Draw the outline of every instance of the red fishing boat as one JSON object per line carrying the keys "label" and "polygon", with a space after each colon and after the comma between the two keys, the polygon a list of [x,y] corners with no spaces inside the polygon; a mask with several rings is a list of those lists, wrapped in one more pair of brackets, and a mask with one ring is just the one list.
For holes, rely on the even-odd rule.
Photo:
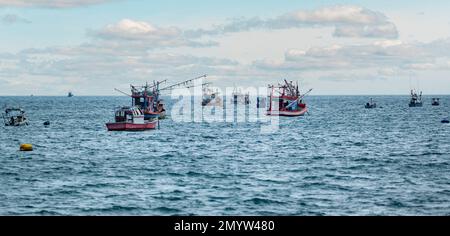
{"label": "red fishing boat", "polygon": [[132,105],[139,108],[143,110],[145,120],[152,120],[156,118],[159,119],[165,119],[166,112],[163,101],[160,98],[160,92],[159,85],[164,82],[154,82],[153,86],[150,86],[147,84],[143,86],[137,86],[131,85],[131,89]]}
{"label": "red fishing boat", "polygon": [[106,124],[108,131],[140,131],[156,129],[158,124],[157,118],[152,120],[145,120],[144,114],[142,110],[136,107],[122,107],[115,112],[115,122]]}
{"label": "red fishing boat", "polygon": [[272,116],[283,116],[292,117],[303,116],[308,112],[308,108],[306,104],[302,99],[313,90],[311,89],[305,94],[301,95],[299,91],[298,83],[294,86],[293,82],[289,82],[285,80],[285,84],[277,86],[272,85],[268,87],[271,90],[269,98],[269,104],[267,112],[267,115]]}

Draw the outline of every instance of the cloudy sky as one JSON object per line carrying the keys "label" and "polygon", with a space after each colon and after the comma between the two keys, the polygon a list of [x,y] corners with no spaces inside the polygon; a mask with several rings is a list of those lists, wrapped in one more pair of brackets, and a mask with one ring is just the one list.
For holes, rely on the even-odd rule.
{"label": "cloudy sky", "polygon": [[427,94],[450,94],[450,4],[448,0],[422,1],[405,0],[391,1],[363,1],[239,0],[189,0],[167,0],[161,1],[123,0],[0,0],[0,95],[65,95],[69,90],[79,95],[116,95],[114,88],[128,89],[129,83],[141,84],[149,81],[166,79],[175,82],[207,74],[216,86],[263,86],[285,79],[300,81],[305,90],[314,87],[314,94],[408,94],[411,87],[417,87]]}

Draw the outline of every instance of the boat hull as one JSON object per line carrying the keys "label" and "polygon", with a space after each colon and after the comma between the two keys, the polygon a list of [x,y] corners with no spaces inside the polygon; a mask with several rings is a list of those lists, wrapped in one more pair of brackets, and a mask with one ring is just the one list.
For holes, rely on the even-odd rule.
{"label": "boat hull", "polygon": [[303,116],[307,113],[308,109],[306,108],[303,109],[298,111],[268,111],[267,114],[269,116],[277,116],[290,117],[294,117]]}
{"label": "boat hull", "polygon": [[409,107],[421,107],[424,105],[421,103],[411,103],[410,102]]}
{"label": "boat hull", "polygon": [[158,122],[159,121],[154,121],[146,123],[142,124],[124,123],[108,123],[106,124],[108,131],[139,131],[152,130],[156,129]]}
{"label": "boat hull", "polygon": [[20,126],[27,126],[30,124],[27,122],[22,122],[18,123],[6,123],[5,126],[19,127]]}

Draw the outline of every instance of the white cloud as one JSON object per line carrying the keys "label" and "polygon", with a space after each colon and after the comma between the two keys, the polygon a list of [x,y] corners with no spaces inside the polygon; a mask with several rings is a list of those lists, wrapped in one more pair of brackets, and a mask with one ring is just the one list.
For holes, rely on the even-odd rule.
{"label": "white cloud", "polygon": [[196,41],[187,38],[183,35],[183,31],[181,29],[174,27],[161,27],[155,26],[147,22],[131,20],[129,19],[123,19],[117,23],[108,25],[102,29],[98,30],[91,30],[87,33],[95,38],[103,41],[103,43],[122,44],[129,48],[138,47],[141,49],[147,49],[169,47],[178,47],[182,46],[197,47],[207,47],[216,45],[216,43],[208,41],[207,42],[201,41]]}
{"label": "white cloud", "polygon": [[429,70],[449,70],[450,56],[446,50],[450,45],[450,40],[441,40],[425,44],[417,43],[406,43],[396,40],[387,40],[383,41],[378,41],[371,44],[357,45],[333,45],[329,47],[312,47],[307,50],[293,49],[286,50],[285,59],[281,61],[259,60],[255,61],[253,65],[258,68],[264,70],[272,70],[286,73],[310,71],[322,72],[327,71],[335,73],[338,71],[346,72],[370,69],[377,72],[380,76],[393,76],[412,71]]}
{"label": "white cloud", "polygon": [[58,8],[67,8],[83,6],[92,5],[101,3],[115,1],[113,0],[0,0],[0,7],[35,7]]}
{"label": "white cloud", "polygon": [[392,23],[387,23],[376,25],[337,25],[333,35],[337,37],[354,37],[377,38],[398,38],[398,32],[396,26]]}
{"label": "white cloud", "polygon": [[332,6],[310,11],[302,10],[289,13],[270,19],[261,19],[257,17],[244,19],[238,19],[228,24],[220,25],[216,26],[211,29],[201,29],[188,31],[187,34],[193,37],[199,37],[205,35],[213,35],[236,32],[247,31],[254,29],[279,29],[294,28],[317,27],[335,27],[334,37],[352,37],[375,38],[398,38],[398,32],[396,27],[384,14],[361,7],[355,6]]}

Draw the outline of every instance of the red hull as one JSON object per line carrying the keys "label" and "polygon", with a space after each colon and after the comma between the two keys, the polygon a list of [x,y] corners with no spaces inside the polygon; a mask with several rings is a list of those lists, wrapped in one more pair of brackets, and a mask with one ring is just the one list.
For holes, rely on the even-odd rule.
{"label": "red hull", "polygon": [[108,131],[138,131],[151,130],[156,129],[157,123],[159,121],[154,121],[147,123],[143,124],[123,123],[108,123],[106,124]]}
{"label": "red hull", "polygon": [[294,117],[303,116],[307,113],[308,109],[306,107],[299,111],[268,111],[267,114],[269,116],[277,116]]}

